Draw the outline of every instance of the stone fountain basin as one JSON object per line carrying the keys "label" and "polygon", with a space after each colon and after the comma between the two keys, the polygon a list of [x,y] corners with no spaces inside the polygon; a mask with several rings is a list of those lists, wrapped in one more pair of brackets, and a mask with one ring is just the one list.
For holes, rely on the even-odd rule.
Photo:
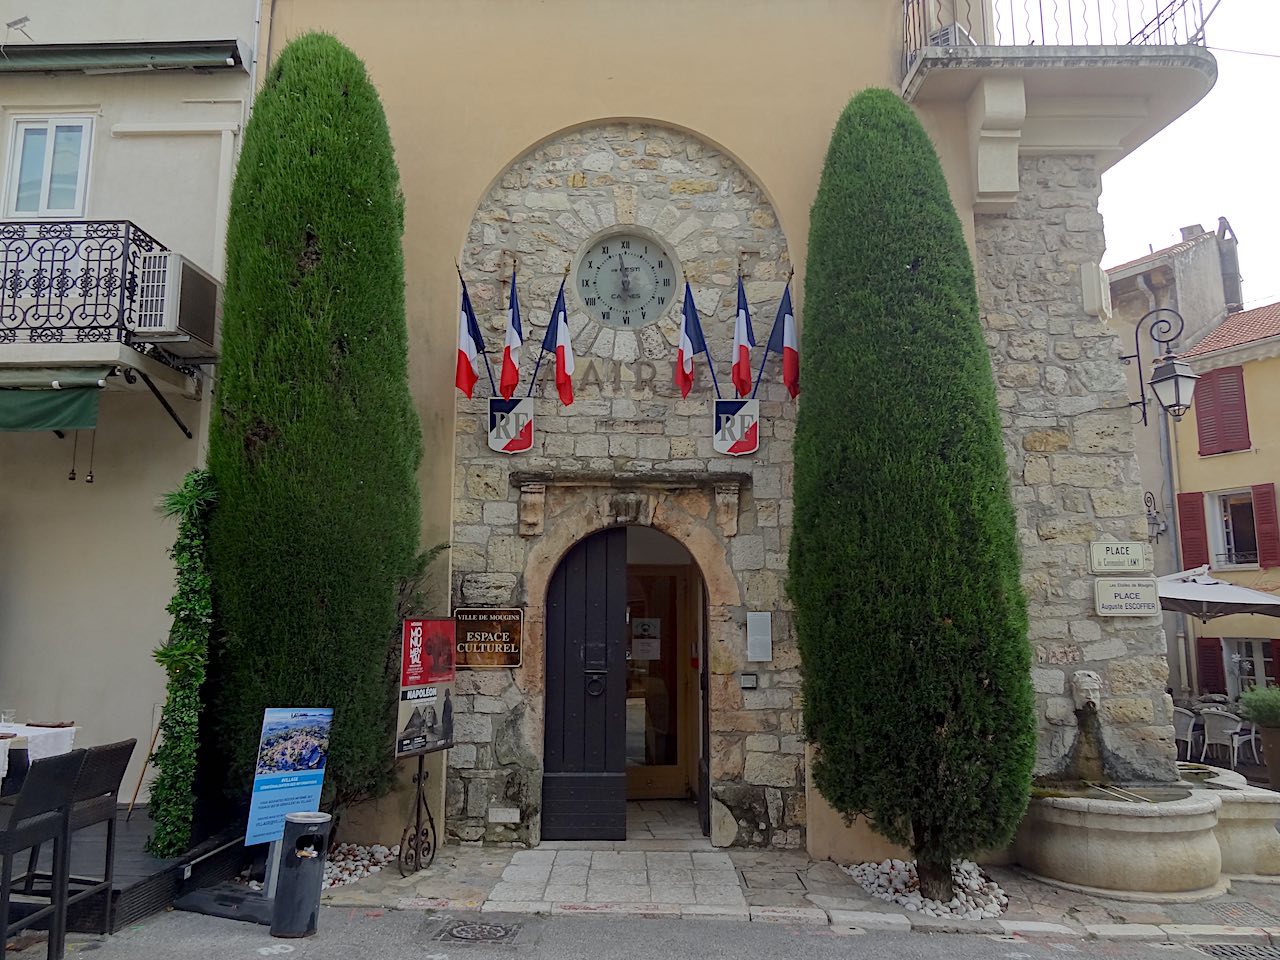
{"label": "stone fountain basin", "polygon": [[1243,776],[1233,771],[1193,763],[1179,763],[1179,771],[1184,780],[1204,790],[1214,791],[1222,802],[1215,831],[1221,853],[1223,874],[1238,878],[1280,878],[1280,834],[1277,830],[1277,823],[1280,819],[1280,793],[1249,785]]}
{"label": "stone fountain basin", "polygon": [[1043,879],[1088,892],[1175,895],[1182,900],[1221,894],[1222,856],[1216,832],[1226,790],[1192,790],[1179,787],[1145,787],[1132,791],[1150,802],[1107,799],[1097,790],[1080,791],[1078,795],[1034,797],[1014,841],[1015,859],[1027,870]]}

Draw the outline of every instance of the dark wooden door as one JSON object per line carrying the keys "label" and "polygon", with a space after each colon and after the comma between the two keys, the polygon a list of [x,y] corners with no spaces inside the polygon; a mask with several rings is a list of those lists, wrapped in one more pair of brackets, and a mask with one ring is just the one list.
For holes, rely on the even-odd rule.
{"label": "dark wooden door", "polygon": [[597,532],[571,549],[554,573],[548,591],[546,610],[545,746],[541,837],[549,840],[626,839],[625,707],[626,697],[626,532],[623,527]]}
{"label": "dark wooden door", "polygon": [[709,721],[709,673],[707,633],[709,610],[704,589],[701,601],[700,635],[696,648],[698,652],[700,698],[698,715],[700,725],[697,800],[699,823],[704,836],[709,836],[711,831],[710,814],[711,791],[709,766],[710,746]]}

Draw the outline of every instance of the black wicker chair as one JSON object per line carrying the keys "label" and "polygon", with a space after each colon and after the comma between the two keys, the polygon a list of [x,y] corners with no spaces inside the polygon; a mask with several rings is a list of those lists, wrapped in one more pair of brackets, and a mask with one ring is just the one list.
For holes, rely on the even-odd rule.
{"label": "black wicker chair", "polygon": [[[69,862],[66,870],[68,889],[67,906],[100,893],[104,896],[102,934],[111,933],[112,890],[119,789],[137,741],[129,740],[88,748],[73,792],[69,820],[69,834],[106,822],[105,864],[102,878],[79,877],[70,874]],[[36,881],[53,883],[51,874],[37,872],[40,844],[32,846],[25,881],[25,893],[34,893]]]}
{"label": "black wicker chair", "polygon": [[[62,958],[65,940],[69,820],[73,791],[87,752],[82,749],[58,756],[33,761],[20,791],[12,804],[0,805],[0,960],[4,960],[7,939],[13,934],[48,918],[49,933],[47,957],[51,960]],[[55,843],[53,859],[55,876],[50,884],[48,903],[29,910],[24,903],[19,918],[11,919],[14,858],[20,853],[47,841]]]}

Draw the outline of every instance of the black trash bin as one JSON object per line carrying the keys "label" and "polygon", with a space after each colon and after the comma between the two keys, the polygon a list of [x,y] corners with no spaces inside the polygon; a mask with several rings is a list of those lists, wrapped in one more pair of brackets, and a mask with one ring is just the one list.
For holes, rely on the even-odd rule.
{"label": "black trash bin", "polygon": [[280,860],[271,917],[271,935],[276,937],[297,938],[315,935],[332,820],[331,814],[314,812],[287,813],[280,849]]}

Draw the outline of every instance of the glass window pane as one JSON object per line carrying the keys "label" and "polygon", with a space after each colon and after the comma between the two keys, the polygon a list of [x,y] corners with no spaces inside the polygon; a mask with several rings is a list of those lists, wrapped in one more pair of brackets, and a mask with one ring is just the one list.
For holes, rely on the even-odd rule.
{"label": "glass window pane", "polygon": [[56,125],[53,143],[53,154],[47,206],[51,210],[74,210],[76,206],[78,181],[84,129],[81,125]]}
{"label": "glass window pane", "polygon": [[21,137],[17,177],[18,177],[15,212],[37,212],[39,208],[47,133],[44,128],[29,128],[20,128]]}

